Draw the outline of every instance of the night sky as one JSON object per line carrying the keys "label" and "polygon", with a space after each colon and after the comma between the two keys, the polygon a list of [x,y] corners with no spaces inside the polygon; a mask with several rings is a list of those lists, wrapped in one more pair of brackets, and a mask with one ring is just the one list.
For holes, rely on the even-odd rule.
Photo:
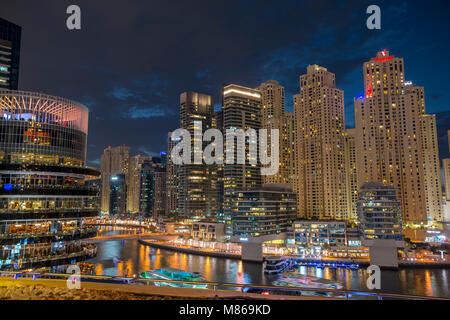
{"label": "night sky", "polygon": [[[286,89],[287,109],[292,110],[292,96],[299,92],[299,76],[305,73],[308,64],[319,64],[336,74],[337,86],[345,92],[347,127],[354,127],[354,113],[353,98],[363,94],[362,65],[382,49],[388,49],[393,55],[405,58],[406,79],[425,87],[427,113],[437,113],[441,157],[448,157],[446,130],[450,128],[449,52],[450,26],[448,1],[361,1],[282,1],[228,1],[210,0],[202,1],[94,0],[0,0],[0,17],[22,26],[21,72],[19,86],[21,90],[38,91],[72,99],[88,106],[90,110],[88,149],[89,165],[98,167],[103,149],[109,146],[129,145],[134,153],[154,155],[165,149],[167,132],[179,127],[178,112],[179,94],[184,91],[194,91],[214,95],[217,110],[221,106],[220,94],[222,83],[233,83],[253,87],[266,80],[278,80]],[[82,31],[69,31],[66,27],[66,8],[72,4],[80,5],[82,14]],[[372,4],[380,5],[382,13],[382,30],[368,30],[366,26],[366,8]]]}

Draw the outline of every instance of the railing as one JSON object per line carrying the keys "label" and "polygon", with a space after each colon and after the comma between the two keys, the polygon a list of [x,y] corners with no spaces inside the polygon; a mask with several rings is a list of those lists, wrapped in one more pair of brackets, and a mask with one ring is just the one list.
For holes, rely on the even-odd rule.
{"label": "railing", "polygon": [[0,233],[0,240],[9,239],[16,240],[14,239],[33,238],[53,237],[74,236],[82,237],[85,236],[90,236],[95,233],[96,235],[97,229],[95,228],[83,228],[81,229],[71,230],[67,231],[55,232],[43,232],[21,233]]}
{"label": "railing", "polygon": [[[148,279],[136,278],[87,275],[80,275],[81,281],[113,283],[122,284],[138,284],[152,286],[159,285],[166,286],[170,284],[205,286],[210,290],[217,291],[236,291],[241,293],[245,293],[250,289],[256,290],[256,292],[261,291],[261,298],[268,294],[273,295],[292,296],[293,294],[299,296],[312,296],[346,300],[359,299],[388,300],[439,300],[450,301],[450,298],[424,296],[397,294],[351,290],[338,290],[318,288],[302,288],[252,285],[231,283],[188,281],[169,280],[159,279]],[[14,272],[0,272],[0,277],[8,277],[16,280],[20,278],[26,278],[34,280],[39,279],[48,279],[65,280],[74,275],[68,274],[42,273],[32,272],[28,273]],[[232,298],[246,298],[243,294]]]}

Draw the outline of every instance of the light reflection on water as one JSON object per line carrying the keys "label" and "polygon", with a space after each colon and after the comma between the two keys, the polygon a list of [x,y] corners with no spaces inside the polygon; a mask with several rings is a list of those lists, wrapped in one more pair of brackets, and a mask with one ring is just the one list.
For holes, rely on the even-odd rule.
{"label": "light reflection on water", "polygon": [[[264,275],[262,264],[242,262],[238,260],[192,255],[151,248],[140,244],[137,240],[112,240],[97,243],[98,247],[97,256],[88,262],[96,265],[96,274],[100,274],[112,276],[131,276],[141,271],[168,267],[180,269],[192,272],[199,272],[209,281],[227,283],[252,284],[270,285],[277,279],[277,275]],[[414,269],[408,268],[397,271],[382,270],[381,287],[383,292],[446,297],[450,297],[449,270],[445,269]],[[307,267],[299,267],[298,272],[303,274],[340,282],[346,289],[366,291],[367,274],[365,270],[332,269],[328,268],[323,269]],[[114,234],[128,232],[123,230],[109,230],[101,234]]]}

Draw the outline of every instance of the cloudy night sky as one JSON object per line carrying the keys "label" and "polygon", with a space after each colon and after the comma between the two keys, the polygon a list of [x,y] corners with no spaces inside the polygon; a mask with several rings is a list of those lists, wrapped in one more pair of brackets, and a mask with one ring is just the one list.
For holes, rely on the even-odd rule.
{"label": "cloudy night sky", "polygon": [[[345,92],[347,127],[354,127],[353,98],[363,94],[362,65],[382,49],[388,49],[393,55],[405,58],[406,79],[425,87],[427,112],[437,114],[441,157],[448,157],[446,130],[450,128],[450,92],[448,88],[450,36],[449,3],[445,1],[363,1],[328,1],[324,0],[308,1],[248,1],[218,0],[196,1],[110,0],[106,1],[78,0],[0,0],[0,17],[22,26],[21,64],[19,89],[46,93],[69,98],[84,104],[90,109],[88,148],[89,165],[99,167],[99,159],[105,147],[125,144],[132,147],[132,152],[153,155],[165,150],[167,132],[179,127],[178,112],[179,94],[184,91],[196,91],[214,96],[216,109],[220,108],[221,86],[225,83],[233,83],[256,88],[262,81],[277,80],[286,88],[287,109],[292,110],[292,96],[299,92],[299,78],[309,64],[319,64],[336,74],[337,86]],[[80,5],[82,14],[82,31],[71,31],[66,28],[66,8],[72,4]],[[368,30],[366,26],[366,8],[372,4],[380,5],[382,13],[382,30]]]}

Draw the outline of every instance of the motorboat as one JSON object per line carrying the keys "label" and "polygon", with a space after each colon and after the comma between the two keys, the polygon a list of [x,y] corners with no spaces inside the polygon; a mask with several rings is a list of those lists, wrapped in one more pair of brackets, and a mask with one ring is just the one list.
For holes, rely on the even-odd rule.
{"label": "motorboat", "polygon": [[205,281],[204,277],[197,272],[193,273],[187,272],[186,271],[172,268],[162,268],[149,271],[142,271],[140,274],[140,278],[145,279],[161,280],[176,281],[182,281],[190,283],[176,282],[166,282],[160,281],[154,282],[154,285],[161,286],[181,287],[190,288],[195,288],[206,289],[208,284],[196,284],[191,282],[201,282]]}
{"label": "motorboat", "polygon": [[264,262],[264,273],[271,274],[277,274],[283,272],[288,266],[288,260],[286,257],[276,256],[270,256],[272,257],[267,257]]}

